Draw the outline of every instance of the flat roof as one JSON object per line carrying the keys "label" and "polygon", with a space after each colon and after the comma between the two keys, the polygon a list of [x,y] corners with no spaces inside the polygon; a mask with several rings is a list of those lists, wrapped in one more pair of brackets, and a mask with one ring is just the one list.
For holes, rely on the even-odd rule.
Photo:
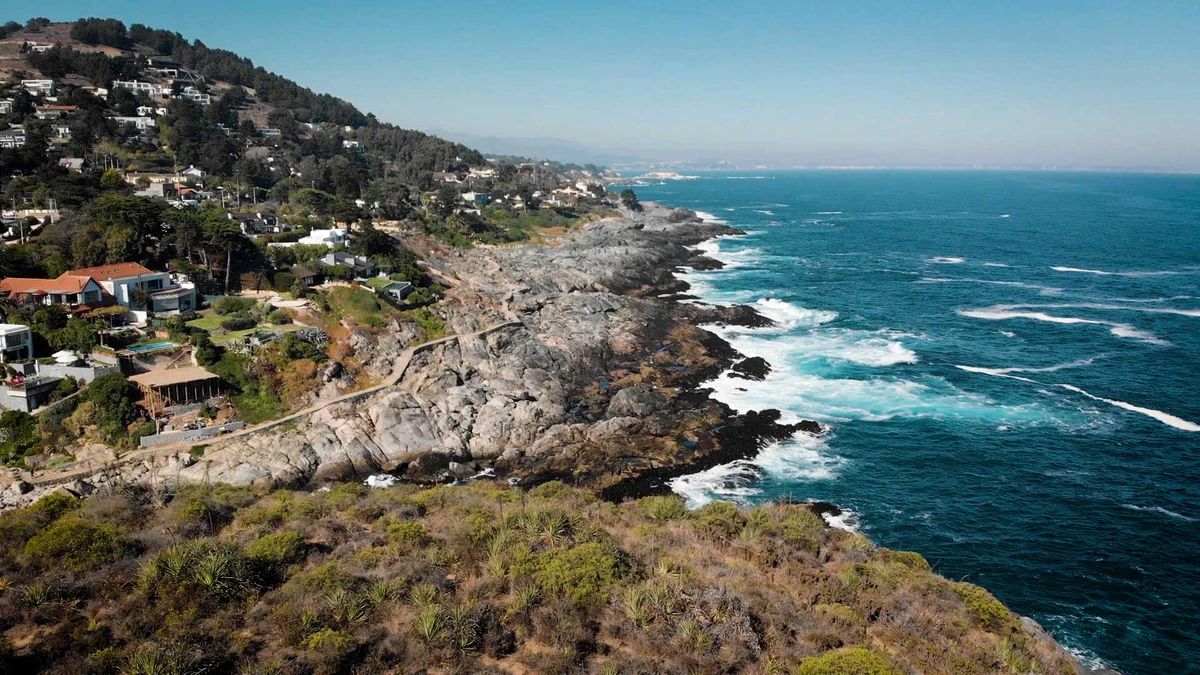
{"label": "flat roof", "polygon": [[143,386],[156,387],[200,381],[219,378],[218,376],[201,367],[184,367],[186,368],[167,369],[131,376],[129,380]]}

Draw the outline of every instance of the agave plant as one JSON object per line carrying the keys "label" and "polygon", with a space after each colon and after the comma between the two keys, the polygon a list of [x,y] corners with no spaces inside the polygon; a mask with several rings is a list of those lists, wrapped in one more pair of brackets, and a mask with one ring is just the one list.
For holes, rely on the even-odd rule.
{"label": "agave plant", "polygon": [[369,613],[369,605],[365,599],[343,588],[338,588],[329,592],[325,597],[326,606],[330,609],[332,618],[335,623],[346,625],[359,623],[365,620]]}
{"label": "agave plant", "polygon": [[34,607],[39,607],[48,603],[52,600],[53,594],[53,590],[48,584],[38,581],[29,585],[24,588],[24,594],[27,601]]}
{"label": "agave plant", "polygon": [[420,584],[412,588],[409,594],[409,600],[410,604],[419,609],[427,608],[436,605],[438,600],[438,593],[437,588],[429,584]]}
{"label": "agave plant", "polygon": [[477,649],[479,642],[479,623],[472,608],[464,606],[456,606],[447,613],[446,622],[450,628],[455,649],[461,653],[468,653]]}
{"label": "agave plant", "polygon": [[148,645],[140,648],[129,657],[121,671],[122,675],[199,675],[201,670],[192,657],[185,652],[176,650],[167,650],[161,647]]}
{"label": "agave plant", "polygon": [[389,580],[381,580],[371,585],[366,592],[366,598],[371,606],[377,608],[395,600],[400,597],[400,592],[395,583]]}
{"label": "agave plant", "polygon": [[639,628],[644,628],[654,621],[655,616],[648,595],[642,586],[631,586],[624,591],[621,597],[621,606],[627,618]]}
{"label": "agave plant", "polygon": [[415,628],[419,637],[428,644],[434,644],[439,641],[445,628],[445,618],[440,608],[436,606],[426,606],[415,619]]}

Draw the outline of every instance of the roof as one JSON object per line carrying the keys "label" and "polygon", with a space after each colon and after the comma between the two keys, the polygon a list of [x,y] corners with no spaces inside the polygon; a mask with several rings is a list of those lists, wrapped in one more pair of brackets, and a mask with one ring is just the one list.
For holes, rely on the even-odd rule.
{"label": "roof", "polygon": [[154,371],[147,373],[131,376],[129,380],[139,385],[147,387],[158,387],[214,379],[218,379],[218,376],[201,367],[184,367],[186,368],[169,369]]}
{"label": "roof", "polygon": [[100,281],[154,274],[156,273],[136,262],[120,263],[73,270],[69,270],[66,274],[71,275],[91,277]]}
{"label": "roof", "polygon": [[55,279],[26,278],[10,277],[0,281],[0,293],[16,294],[40,292],[47,293],[77,293],[82,291],[92,279],[89,275],[74,274],[69,271]]}
{"label": "roof", "polygon": [[291,271],[295,276],[303,278],[308,277],[314,277],[319,274],[315,271],[302,266],[296,265],[291,268]]}
{"label": "roof", "polygon": [[43,105],[34,107],[36,110],[53,111],[72,111],[77,110],[77,106],[69,105]]}
{"label": "roof", "polygon": [[29,331],[30,329],[28,325],[18,324],[0,323],[0,334],[9,334],[19,332]]}

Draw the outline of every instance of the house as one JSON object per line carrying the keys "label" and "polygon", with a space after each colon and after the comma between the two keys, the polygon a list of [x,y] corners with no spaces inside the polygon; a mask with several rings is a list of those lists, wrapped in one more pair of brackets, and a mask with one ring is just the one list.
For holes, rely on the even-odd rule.
{"label": "house", "polygon": [[360,145],[359,141],[353,140],[343,140],[342,143],[344,149],[359,149]]}
{"label": "house", "polygon": [[297,281],[304,287],[308,287],[316,285],[319,281],[321,276],[318,272],[306,267],[297,265],[290,268],[290,272],[294,275]]}
{"label": "house", "polygon": [[136,110],[137,115],[141,117],[162,116],[167,114],[167,108],[150,106],[139,106]]}
{"label": "house", "polygon": [[195,87],[189,85],[182,89],[178,98],[191,101],[205,105],[210,105],[212,100],[211,95],[202,92]]}
{"label": "house", "polygon": [[151,198],[165,198],[168,196],[167,191],[167,185],[164,183],[151,183],[146,188],[134,192],[133,195],[136,196]]}
{"label": "house", "polygon": [[470,169],[468,175],[471,178],[486,179],[495,178],[495,169],[491,168],[485,168],[483,169]]}
{"label": "house", "polygon": [[256,134],[261,137],[266,138],[276,137],[280,137],[282,134],[281,130],[273,128],[261,128],[256,130]]}
{"label": "house", "polygon": [[21,85],[31,94],[45,96],[49,96],[55,93],[57,86],[54,80],[44,79],[32,79],[28,80],[22,80]]}
{"label": "house", "polygon": [[0,327],[0,362],[7,363],[13,361],[21,361],[31,358],[33,354],[32,347],[32,333],[30,328],[24,325],[2,323]]}
{"label": "house", "polygon": [[378,293],[389,296],[398,302],[403,302],[415,289],[411,283],[407,282],[394,281],[379,288]]}
{"label": "house", "polygon": [[339,266],[344,267],[352,272],[356,278],[375,276],[379,271],[377,266],[367,258],[350,254],[342,251],[327,254],[318,260],[316,264],[326,268]]}
{"label": "house", "polygon": [[56,124],[51,127],[51,132],[52,140],[58,140],[63,141],[68,140],[72,137],[72,132],[70,126],[63,124]]}
{"label": "house", "polygon": [[[67,271],[66,275],[85,276],[94,279],[120,305],[138,311],[151,311],[155,313],[174,313],[194,309],[196,305],[196,294],[194,284],[187,282],[179,282],[168,273],[152,271],[137,263],[128,262]],[[147,303],[138,297],[142,293],[146,295]]]}
{"label": "house", "polygon": [[461,195],[462,202],[478,205],[486,205],[490,200],[490,196],[488,193],[480,192],[466,192]]}
{"label": "house", "polygon": [[131,116],[111,116],[108,118],[115,121],[120,125],[131,124],[139,131],[144,131],[153,127],[157,126],[155,119],[151,117]]}
{"label": "house", "polygon": [[340,228],[335,228],[331,229],[314,229],[306,236],[298,240],[298,243],[304,245],[317,245],[334,246],[346,243],[347,239],[347,230]]}
{"label": "house", "polygon": [[463,183],[462,179],[455,173],[451,172],[435,172],[433,176],[434,180],[449,183]]}
{"label": "house", "polygon": [[29,41],[25,43],[30,52],[39,53],[45,53],[57,46],[55,43],[41,43]]}
{"label": "house", "polygon": [[24,129],[11,129],[4,131],[0,131],[0,149],[12,149],[24,147],[26,143],[26,133]]}
{"label": "house", "polygon": [[[240,216],[236,218],[243,234],[250,236],[257,236],[275,234],[288,231],[287,225],[282,223],[275,215],[265,212],[260,212],[252,216]],[[233,214],[229,214],[230,219],[235,219]]]}
{"label": "house", "polygon": [[106,304],[103,287],[89,275],[67,272],[54,279],[8,277],[0,281],[0,295],[17,304],[63,305],[74,311],[87,310]]}
{"label": "house", "polygon": [[189,167],[181,172],[181,176],[188,180],[196,181],[200,181],[207,175],[205,171],[191,164]]}
{"label": "house", "polygon": [[35,115],[39,120],[55,119],[59,119],[68,114],[73,113],[77,110],[77,106],[67,105],[44,105],[35,107]]}
{"label": "house", "polygon": [[148,82],[138,81],[121,81],[117,80],[112,82],[112,89],[125,89],[137,93],[141,93],[152,98],[165,98],[169,96],[171,92],[171,87],[167,85],[160,85]]}
{"label": "house", "polygon": [[7,115],[12,113],[14,102],[12,99],[0,99],[0,115]]}
{"label": "house", "polygon": [[58,164],[72,172],[81,173],[84,165],[84,158],[64,157],[59,160]]}
{"label": "house", "polygon": [[11,379],[8,385],[0,388],[0,408],[11,410],[19,410],[29,413],[47,404],[62,378],[35,375],[28,376],[17,376]]}

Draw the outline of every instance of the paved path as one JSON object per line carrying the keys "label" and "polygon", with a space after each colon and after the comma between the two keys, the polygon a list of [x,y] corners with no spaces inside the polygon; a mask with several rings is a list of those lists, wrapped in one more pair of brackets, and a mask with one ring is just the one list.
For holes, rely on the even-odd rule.
{"label": "paved path", "polygon": [[465,337],[479,337],[504,328],[523,325],[509,308],[505,299],[503,309],[508,320],[471,333],[447,336],[406,348],[402,353],[392,373],[380,384],[319,402],[287,416],[248,427],[233,433],[198,442],[167,445],[132,451],[121,456],[117,460],[100,465],[93,465],[89,462],[83,466],[73,465],[57,470],[48,471],[33,477],[26,477],[25,481],[33,485],[46,485],[66,483],[92,475],[104,469],[137,462],[157,457],[166,457],[198,447],[206,447],[281,426],[343,402],[363,399],[395,385],[403,378],[414,354]]}

